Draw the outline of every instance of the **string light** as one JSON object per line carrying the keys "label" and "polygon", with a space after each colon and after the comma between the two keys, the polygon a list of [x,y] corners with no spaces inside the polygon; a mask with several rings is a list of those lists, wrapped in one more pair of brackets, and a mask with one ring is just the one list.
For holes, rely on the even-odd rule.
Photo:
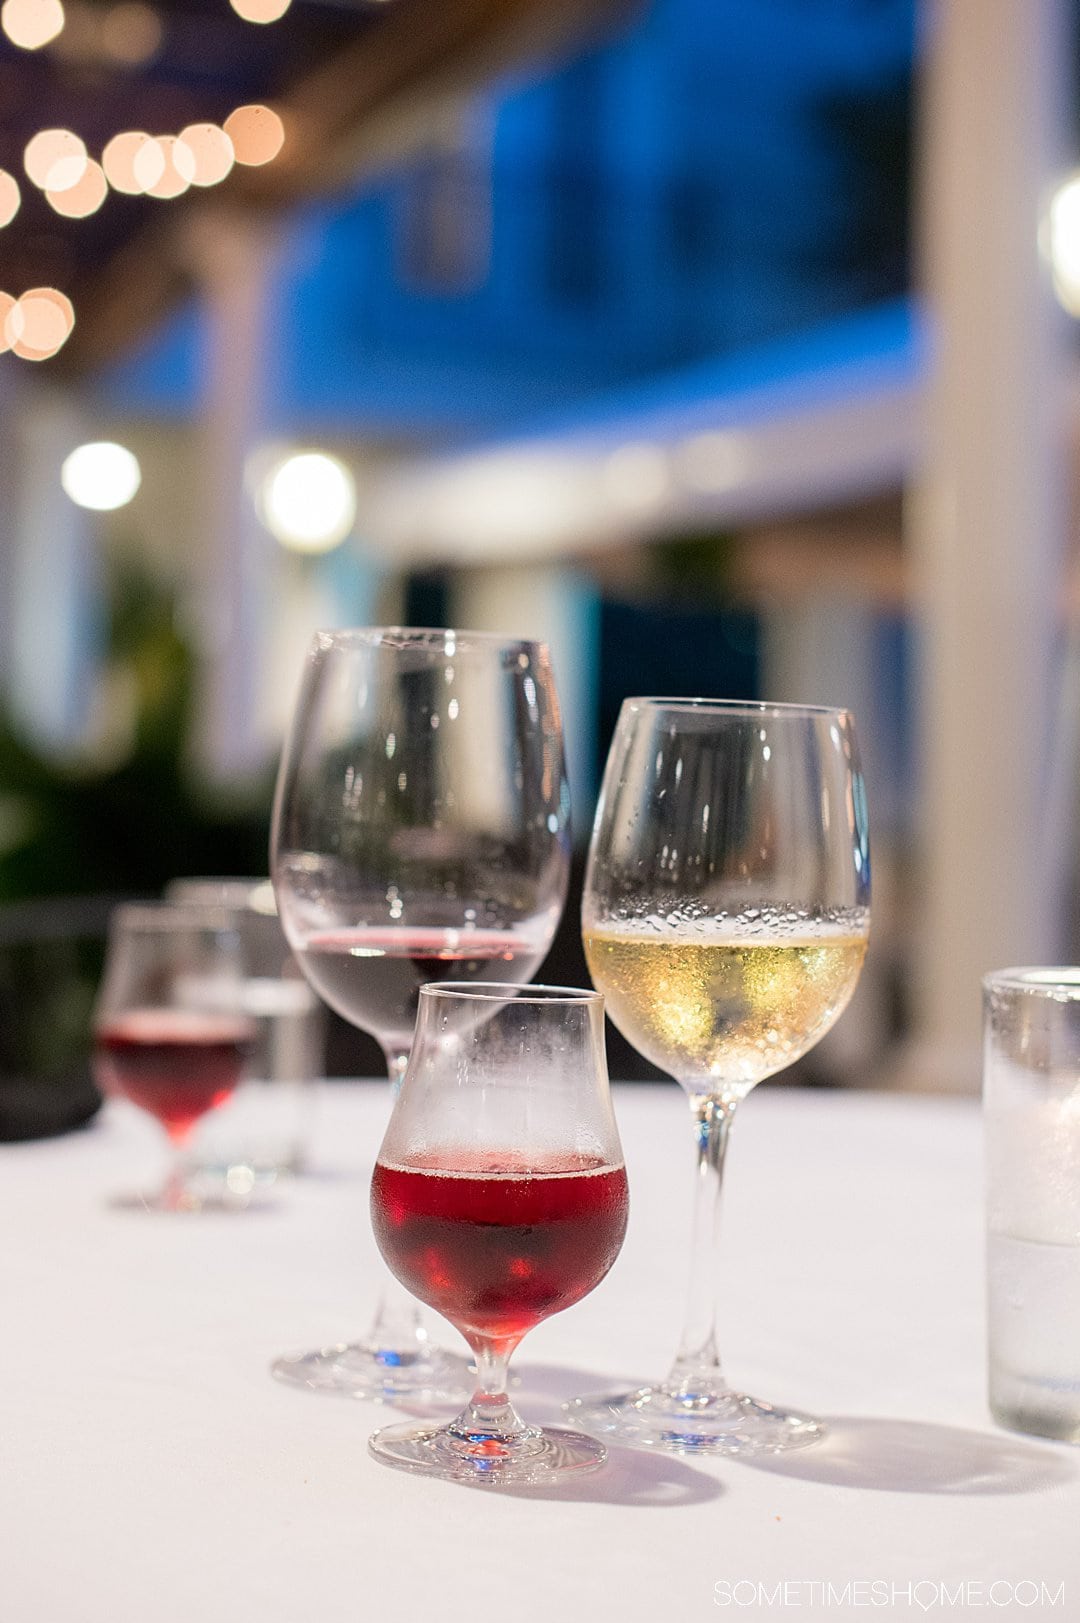
{"label": "string light", "polygon": [[101,166],[93,160],[88,160],[82,177],[76,185],[59,192],[47,190],[45,195],[52,208],[58,213],[69,218],[85,218],[97,211],[104,202],[108,192],[108,186],[105,174]]}
{"label": "string light", "polygon": [[7,319],[16,306],[17,301],[12,295],[4,291],[0,291],[0,354],[4,353],[11,348],[11,342],[7,335]]}
{"label": "string light", "polygon": [[[237,162],[256,167],[271,162],[281,150],[286,137],[283,122],[274,110],[262,104],[246,104],[233,111],[223,128],[207,122],[188,125],[180,134],[154,137],[142,131],[121,131],[105,145],[100,164],[88,157],[84,141],[69,129],[51,128],[37,132],[22,154],[26,176],[44,193],[54,212],[71,219],[85,218],[101,207],[110,190],[168,200],[182,195],[191,185],[210,187],[224,180]],[[56,289],[34,288],[19,297],[0,291],[0,354],[10,350],[23,359],[39,362],[56,354],[74,329],[75,315],[70,300]],[[336,498],[340,516],[327,522],[316,515],[308,532],[302,514],[284,543],[305,550],[325,550],[347,535],[355,514],[355,494],[350,473],[335,459],[313,453],[277,470],[286,476],[280,499],[287,502],[297,463],[303,476],[317,481],[330,511]],[[0,229],[9,224],[21,206],[21,190],[15,178],[0,168]],[[6,0],[0,11],[5,32],[12,15],[22,17],[26,0]],[[110,12],[130,14],[128,23],[149,10],[138,0],[125,1]]]}
{"label": "string light", "polygon": [[17,180],[6,171],[0,169],[0,228],[8,226],[20,208],[21,195]]}
{"label": "string light", "polygon": [[225,122],[224,129],[232,142],[237,162],[249,166],[260,166],[269,162],[279,153],[284,143],[285,132],[281,117],[269,107],[259,104],[247,104],[236,109]]}
{"label": "string light", "polygon": [[74,309],[69,299],[55,288],[41,287],[28,290],[17,300],[13,301],[4,318],[3,331],[6,344],[21,358],[33,361],[43,361],[56,354],[70,335],[75,323]]}
{"label": "string light", "polygon": [[209,123],[187,125],[178,138],[192,155],[194,167],[190,183],[202,187],[208,187],[220,183],[232,170],[235,159],[232,141],[223,129]]}
{"label": "string light", "polygon": [[76,184],[81,178],[87,163],[85,143],[69,129],[51,128],[38,132],[27,145],[24,152],[24,168],[29,179],[41,190],[62,191]]}
{"label": "string light", "polygon": [[113,137],[103,150],[101,163],[109,185],[115,190],[130,195],[140,195],[145,189],[145,183],[140,177],[137,161],[145,148],[153,148],[155,156],[148,161],[155,171],[150,178],[151,185],[164,171],[164,156],[151,136],[142,131],[124,131]]}
{"label": "string light", "polygon": [[[145,195],[159,199],[170,200],[179,196],[189,188],[195,173],[195,159],[189,148],[176,136],[164,135],[156,138],[155,144],[162,156],[163,164],[159,178],[151,184],[144,184]],[[135,172],[139,179],[144,179],[145,168],[156,159],[151,156],[150,149],[144,147],[137,156],[135,162]]]}
{"label": "string light", "polygon": [[268,24],[279,20],[289,8],[292,0],[229,0],[233,10],[244,20],[256,24]]}
{"label": "string light", "polygon": [[56,38],[64,28],[65,18],[61,0],[6,0],[0,11],[0,26],[12,44],[29,51],[37,50]]}

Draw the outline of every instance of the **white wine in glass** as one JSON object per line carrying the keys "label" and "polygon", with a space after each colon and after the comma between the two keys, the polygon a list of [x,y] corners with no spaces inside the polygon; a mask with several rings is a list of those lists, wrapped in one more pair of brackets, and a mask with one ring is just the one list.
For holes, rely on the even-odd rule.
{"label": "white wine in glass", "polygon": [[570,1404],[576,1419],[625,1441],[683,1452],[766,1453],[814,1442],[822,1433],[821,1423],[731,1391],[723,1377],[716,1338],[716,1250],[722,1168],[736,1107],[755,1084],[795,1063],[830,1029],[853,993],[868,945],[870,877],[865,796],[852,720],[846,712],[821,708],[708,700],[639,698],[625,701],[609,757],[590,850],[583,906],[583,938],[590,972],[617,1027],[640,1052],[679,1081],[690,1099],[697,1154],[696,1205],[687,1318],[678,1355],[666,1381],[632,1392]]}

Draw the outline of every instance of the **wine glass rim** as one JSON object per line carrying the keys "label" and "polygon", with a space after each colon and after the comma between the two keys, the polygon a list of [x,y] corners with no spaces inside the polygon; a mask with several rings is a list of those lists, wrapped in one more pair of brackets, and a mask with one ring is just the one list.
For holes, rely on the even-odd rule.
{"label": "wine glass rim", "polygon": [[141,901],[121,903],[113,908],[109,920],[110,928],[114,930],[121,926],[127,929],[151,929],[161,931],[190,931],[195,930],[232,931],[236,925],[230,909],[223,905],[191,901],[164,899],[147,899]]}
{"label": "wine glass rim", "polygon": [[986,993],[1012,992],[1064,1002],[1080,1001],[1080,966],[1021,966],[992,971],[984,975],[982,984]]}
{"label": "wine glass rim", "polygon": [[[478,631],[466,629],[385,625],[324,629],[314,632],[313,646],[324,651],[334,647],[393,646],[421,649],[429,648],[453,656],[475,651],[497,648],[522,651],[539,649],[542,644],[536,640],[516,637],[500,632]],[[446,647],[447,642],[453,643],[453,648]]]}
{"label": "wine glass rim", "polygon": [[231,875],[220,876],[181,876],[169,882],[163,900],[169,905],[207,907],[248,912],[275,917],[277,910],[271,880],[267,877],[246,877]]}
{"label": "wine glass rim", "polygon": [[643,695],[627,697],[623,702],[626,707],[679,710],[706,713],[714,712],[727,715],[751,717],[772,716],[815,716],[830,717],[848,722],[852,713],[845,707],[759,700],[729,699],[704,697]]}
{"label": "wine glass rim", "polygon": [[594,989],[576,988],[539,983],[489,982],[470,981],[439,981],[421,985],[420,992],[421,997],[527,1004],[597,1004],[603,1001],[602,994]]}

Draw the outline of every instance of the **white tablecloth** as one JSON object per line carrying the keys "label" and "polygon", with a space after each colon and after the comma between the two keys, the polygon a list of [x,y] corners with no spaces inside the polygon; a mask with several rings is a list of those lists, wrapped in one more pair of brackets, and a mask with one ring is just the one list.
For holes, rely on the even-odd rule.
{"label": "white tablecloth", "polygon": [[[0,1148],[0,1623],[359,1623],[363,1620],[680,1620],[710,1617],[1080,1617],[1080,1451],[996,1430],[985,1408],[980,1162],[977,1106],[969,1102],[760,1089],[744,1106],[734,1139],[727,1186],[724,1338],[728,1375],[758,1396],[802,1406],[831,1420],[829,1442],[774,1463],[684,1460],[618,1450],[604,1472],[548,1495],[497,1495],[394,1472],[368,1458],[365,1439],[387,1410],[282,1388],[266,1373],[271,1356],[360,1332],[374,1297],[378,1264],[367,1220],[367,1178],[388,1109],[386,1087],[363,1083],[324,1089],[314,1175],[297,1183],[268,1211],[174,1218],[109,1208],[109,1196],[152,1179],[161,1155],[154,1125],[124,1106],[110,1106],[93,1130],[54,1142]],[[632,1220],[623,1256],[595,1295],[530,1335],[517,1355],[525,1414],[554,1417],[558,1398],[663,1373],[674,1349],[682,1303],[690,1175],[687,1109],[674,1087],[621,1087],[616,1099],[631,1181]]]}

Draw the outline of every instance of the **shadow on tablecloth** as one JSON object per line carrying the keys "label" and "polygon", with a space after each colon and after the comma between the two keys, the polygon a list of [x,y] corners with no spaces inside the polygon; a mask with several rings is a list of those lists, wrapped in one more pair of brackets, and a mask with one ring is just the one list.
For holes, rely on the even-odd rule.
{"label": "shadow on tablecloth", "polygon": [[[609,1458],[601,1469],[550,1487],[499,1488],[500,1495],[557,1501],[607,1503],[640,1508],[674,1508],[713,1501],[726,1491],[719,1481],[679,1459],[668,1455],[619,1447],[605,1439]],[[633,1389],[642,1379],[610,1377],[564,1365],[533,1363],[525,1359],[510,1366],[521,1380],[512,1392],[513,1403],[525,1421],[553,1425],[570,1425],[560,1405],[566,1400],[592,1391]],[[398,1404],[402,1412],[423,1418],[445,1417],[445,1409],[434,1411],[422,1405]]]}
{"label": "shadow on tablecloth", "polygon": [[780,1455],[762,1456],[740,1462],[760,1470],[797,1479],[862,1489],[948,1495],[1022,1494],[1043,1491],[1075,1478],[1076,1465],[1057,1451],[1060,1445],[1036,1445],[1012,1438],[923,1421],[848,1416],[824,1418],[828,1431],[820,1445]]}

